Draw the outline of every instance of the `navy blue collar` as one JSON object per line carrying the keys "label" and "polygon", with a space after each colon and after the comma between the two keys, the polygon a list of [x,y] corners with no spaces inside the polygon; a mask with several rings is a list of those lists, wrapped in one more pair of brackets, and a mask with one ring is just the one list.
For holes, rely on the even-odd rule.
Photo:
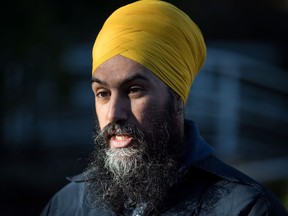
{"label": "navy blue collar", "polygon": [[202,138],[196,125],[193,121],[189,120],[185,120],[185,132],[187,152],[186,153],[183,166],[183,167],[180,169],[184,171],[190,168],[192,165],[197,163],[207,158],[213,154],[214,153],[214,149],[206,143],[206,141]]}

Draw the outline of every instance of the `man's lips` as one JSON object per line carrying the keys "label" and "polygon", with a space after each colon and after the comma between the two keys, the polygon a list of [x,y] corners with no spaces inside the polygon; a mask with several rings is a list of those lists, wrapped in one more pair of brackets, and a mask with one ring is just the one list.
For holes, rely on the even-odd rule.
{"label": "man's lips", "polygon": [[111,148],[122,148],[126,147],[132,143],[133,137],[132,137],[128,135],[115,135],[110,138],[110,142],[109,143]]}

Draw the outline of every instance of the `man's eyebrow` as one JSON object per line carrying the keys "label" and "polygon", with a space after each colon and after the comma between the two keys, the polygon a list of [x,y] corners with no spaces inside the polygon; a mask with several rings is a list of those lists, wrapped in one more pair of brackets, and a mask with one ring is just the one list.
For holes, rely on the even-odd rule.
{"label": "man's eyebrow", "polygon": [[[135,75],[130,75],[132,76],[128,77],[124,80],[123,80],[121,84],[125,84],[131,82],[132,82],[139,79],[140,80],[148,81],[149,79],[146,77],[140,74],[133,74]],[[102,85],[107,85],[107,83],[95,77],[92,77],[91,82],[92,85],[95,81],[96,82]]]}
{"label": "man's eyebrow", "polygon": [[140,80],[149,81],[147,80],[149,79],[141,74],[136,74],[138,73],[135,74],[131,76],[126,78],[123,82],[123,84],[127,83],[132,82],[139,79]]}
{"label": "man's eyebrow", "polygon": [[96,82],[102,85],[108,85],[103,81],[102,81],[99,79],[95,77],[92,77],[91,82],[92,85],[95,81]]}

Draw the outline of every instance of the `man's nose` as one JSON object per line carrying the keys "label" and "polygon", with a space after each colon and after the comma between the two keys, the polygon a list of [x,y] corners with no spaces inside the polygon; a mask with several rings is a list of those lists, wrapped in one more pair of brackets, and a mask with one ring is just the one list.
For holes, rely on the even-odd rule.
{"label": "man's nose", "polygon": [[129,116],[129,110],[130,106],[128,98],[124,97],[126,96],[122,96],[119,94],[114,94],[110,96],[109,106],[108,110],[107,119],[109,123],[114,122],[121,120],[127,120]]}

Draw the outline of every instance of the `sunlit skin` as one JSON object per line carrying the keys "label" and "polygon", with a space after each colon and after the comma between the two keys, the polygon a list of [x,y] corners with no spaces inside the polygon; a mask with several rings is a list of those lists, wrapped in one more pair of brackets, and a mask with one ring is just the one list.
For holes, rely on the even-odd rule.
{"label": "sunlit skin", "polygon": [[[93,74],[92,79],[92,87],[95,97],[95,107],[99,125],[101,130],[109,123],[120,121],[126,121],[134,124],[138,126],[145,124],[151,113],[160,111],[165,109],[165,105],[169,96],[168,87],[163,82],[144,66],[132,60],[120,55],[111,58],[98,67]],[[110,139],[109,144],[111,148],[123,148],[128,146],[132,143],[133,137],[121,134],[118,134]]]}

